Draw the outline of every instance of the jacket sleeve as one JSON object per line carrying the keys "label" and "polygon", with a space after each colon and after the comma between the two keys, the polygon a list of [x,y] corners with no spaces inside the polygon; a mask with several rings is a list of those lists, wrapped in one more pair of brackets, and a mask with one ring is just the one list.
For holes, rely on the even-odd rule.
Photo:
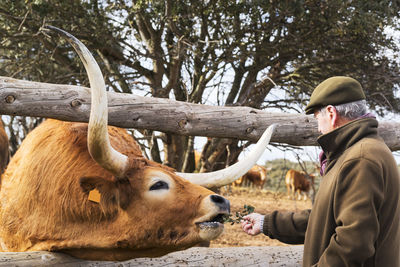
{"label": "jacket sleeve", "polygon": [[335,191],[334,219],[337,225],[328,245],[319,260],[318,266],[361,266],[375,254],[375,245],[379,232],[379,223],[378,212],[382,204],[384,196],[384,182],[382,169],[375,162],[365,159],[355,159],[345,163],[339,173]]}
{"label": "jacket sleeve", "polygon": [[285,212],[275,211],[269,214],[265,215],[264,220],[263,229],[263,233],[273,239],[276,239],[282,242],[289,244],[304,244],[304,240],[309,216],[311,210],[305,210],[298,212]]}

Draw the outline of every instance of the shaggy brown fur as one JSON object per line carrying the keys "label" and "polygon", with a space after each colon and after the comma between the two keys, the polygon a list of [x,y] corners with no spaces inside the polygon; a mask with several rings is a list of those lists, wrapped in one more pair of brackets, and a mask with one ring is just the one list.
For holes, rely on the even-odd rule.
{"label": "shaggy brown fur", "polygon": [[[109,127],[110,142],[115,149],[129,157],[130,165],[125,177],[115,177],[97,164],[91,157],[87,149],[87,124],[46,120],[28,135],[19,148],[2,177],[0,196],[0,243],[3,251],[18,251],[39,250],[64,251],[80,258],[102,260],[124,260],[136,257],[155,256],[190,247],[204,240],[196,223],[201,218],[211,219],[221,211],[221,203],[212,202],[212,191],[190,183],[177,176],[168,168],[144,158],[138,145],[124,129]],[[95,188],[101,193],[101,202],[97,203],[88,200],[88,193]],[[163,181],[169,185],[169,190],[150,190],[156,181]]]}
{"label": "shaggy brown fur", "polygon": [[0,175],[3,173],[9,161],[9,146],[8,137],[4,129],[4,127],[0,118]]}

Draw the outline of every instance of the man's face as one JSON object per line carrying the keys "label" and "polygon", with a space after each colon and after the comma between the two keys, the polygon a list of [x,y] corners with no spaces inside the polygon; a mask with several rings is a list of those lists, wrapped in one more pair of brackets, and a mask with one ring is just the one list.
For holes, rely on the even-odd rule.
{"label": "man's face", "polygon": [[317,110],[314,112],[314,116],[317,120],[318,124],[318,131],[323,134],[325,134],[333,130],[334,128],[333,117],[330,109],[329,108],[333,106],[329,106],[324,108],[320,111],[321,110]]}

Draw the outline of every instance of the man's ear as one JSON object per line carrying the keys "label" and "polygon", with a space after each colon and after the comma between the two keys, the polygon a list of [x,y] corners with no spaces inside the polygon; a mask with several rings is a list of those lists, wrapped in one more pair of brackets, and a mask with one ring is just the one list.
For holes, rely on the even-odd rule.
{"label": "man's ear", "polygon": [[334,128],[336,128],[338,126],[339,118],[338,113],[335,107],[331,105],[328,105],[326,108],[326,112],[327,112],[330,119],[331,126]]}

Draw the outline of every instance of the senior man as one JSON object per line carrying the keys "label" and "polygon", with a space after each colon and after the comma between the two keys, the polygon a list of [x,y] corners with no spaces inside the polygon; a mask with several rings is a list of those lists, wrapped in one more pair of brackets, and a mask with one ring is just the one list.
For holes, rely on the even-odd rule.
{"label": "senior man", "polygon": [[244,231],[252,236],[261,233],[289,244],[304,244],[303,266],[400,266],[400,178],[396,163],[390,150],[378,135],[378,121],[367,111],[364,92],[359,82],[349,77],[337,76],[325,80],[314,89],[306,109],[306,114],[313,114],[318,123],[318,129],[322,134],[317,140],[323,151],[320,156],[322,181],[312,209],[299,212],[283,212],[277,211],[264,215],[253,213],[245,217],[241,225]]}

